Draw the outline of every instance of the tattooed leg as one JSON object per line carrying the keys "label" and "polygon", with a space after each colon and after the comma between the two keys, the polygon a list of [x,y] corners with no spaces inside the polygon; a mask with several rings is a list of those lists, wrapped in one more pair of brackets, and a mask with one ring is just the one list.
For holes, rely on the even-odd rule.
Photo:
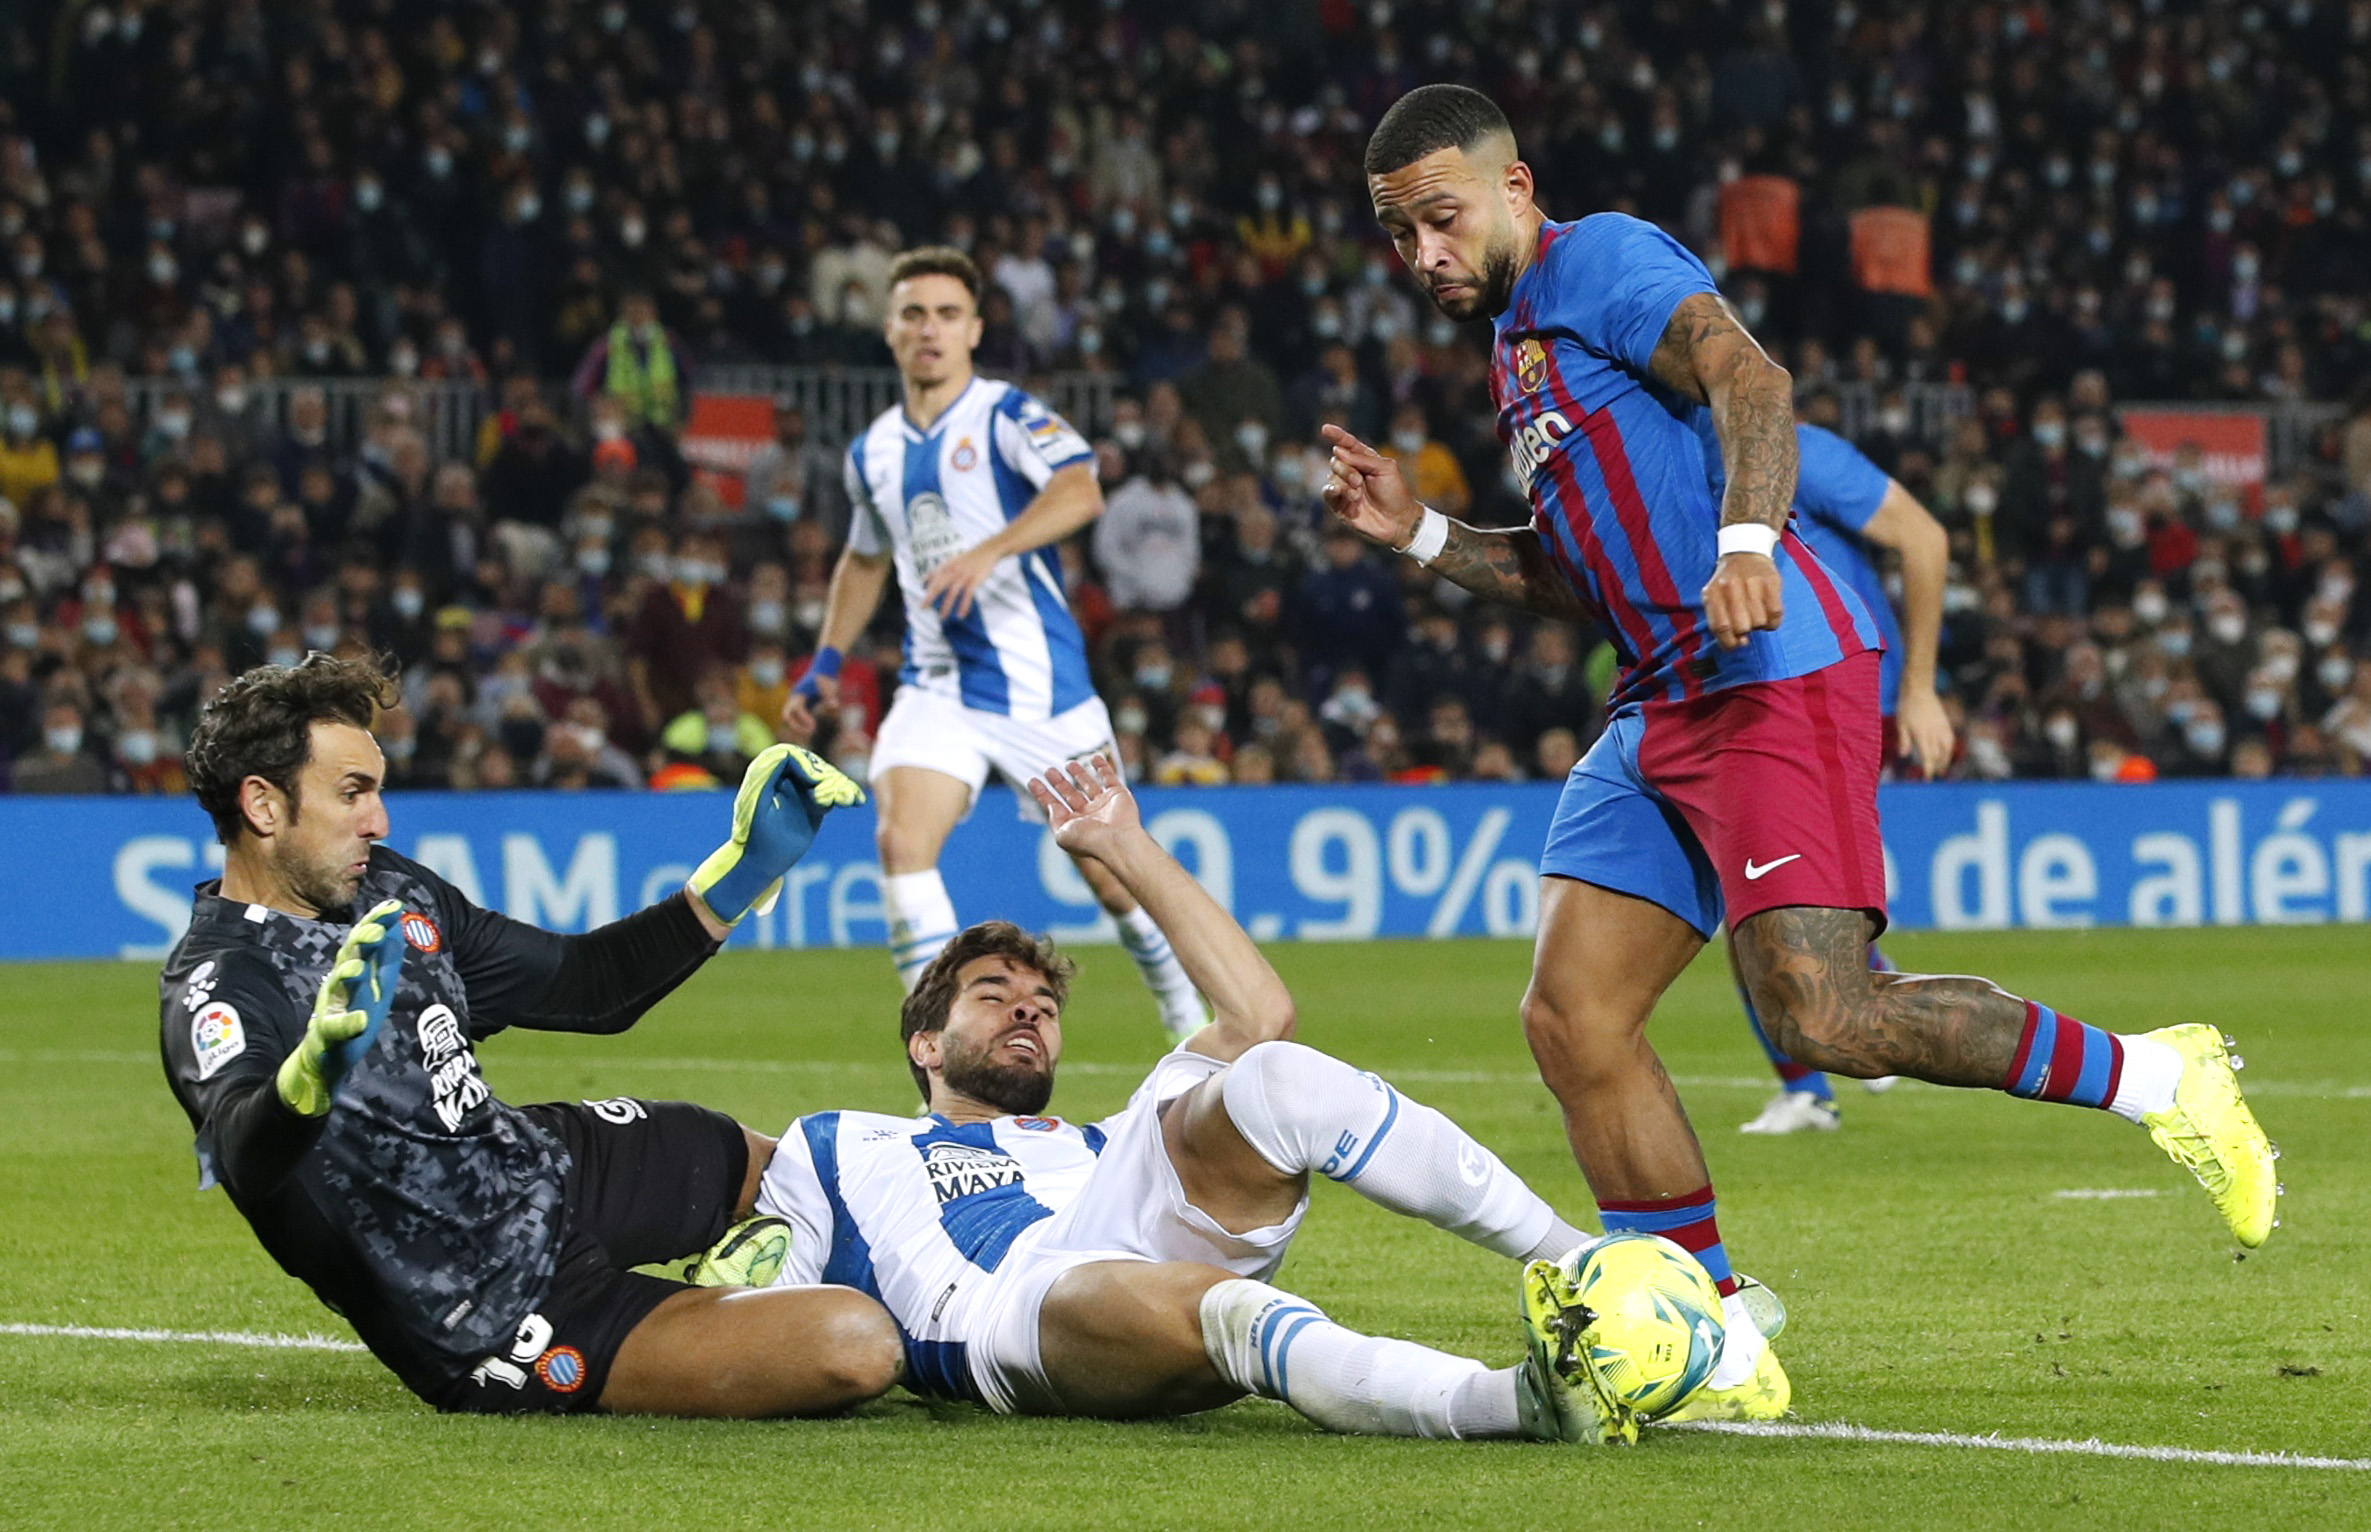
{"label": "tattooed leg", "polygon": [[1573,1153],[1599,1202],[1640,1202],[1691,1193],[1709,1181],[1702,1154],[1670,1078],[1643,1034],[1655,1003],[1704,943],[1694,929],[1657,905],[1572,879],[1545,877],[1532,981],[1521,1009],[1525,1031],[1544,1081],[1559,1100]]}
{"label": "tattooed leg", "polygon": [[2169,1103],[2181,1064],[2166,1043],[2150,1037],[2112,1034],[1972,976],[1925,976],[1870,970],[1868,919],[1856,910],[1786,906],[1752,916],[1732,934],[1732,953],[1767,1030],[1787,1056],[1813,1067],[1862,1078],[1901,1074],[1943,1085],[1999,1089],[2020,1097],[2104,1108],[2134,1120]]}
{"label": "tattooed leg", "polygon": [[1999,1087],[2007,1076],[2026,1021],[2026,1002],[1981,978],[1880,973],[1868,968],[1869,919],[1858,910],[1784,906],[1750,917],[1731,935],[1740,974],[1771,1038],[1788,1057],[1808,1066],[1861,1079],[1896,1073],[1951,1086]]}

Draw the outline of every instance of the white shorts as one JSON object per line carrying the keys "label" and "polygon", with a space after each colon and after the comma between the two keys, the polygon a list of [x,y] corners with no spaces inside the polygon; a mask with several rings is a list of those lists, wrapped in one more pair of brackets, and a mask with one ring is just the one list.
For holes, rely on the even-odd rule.
{"label": "white shorts", "polygon": [[1235,1235],[1188,1202],[1163,1140],[1161,1107],[1227,1066],[1215,1058],[1179,1051],[1162,1058],[1121,1113],[1103,1123],[1109,1137],[1086,1184],[1067,1208],[1027,1230],[969,1306],[967,1361],[982,1400],[1000,1413],[1061,1414],[1063,1406],[1043,1373],[1039,1312],[1054,1281],[1077,1266],[1104,1261],[1192,1262],[1218,1266],[1244,1278],[1264,1280],[1278,1269],[1307,1208],[1306,1195],[1285,1222]]}
{"label": "white shorts", "polygon": [[1096,696],[1044,721],[1026,721],[967,707],[958,700],[910,683],[900,688],[881,724],[869,760],[869,777],[876,782],[892,767],[915,767],[954,777],[969,786],[974,803],[992,768],[1014,787],[1023,819],[1038,820],[1043,815],[1026,790],[1026,781],[1053,766],[1107,752],[1118,758],[1111,720],[1103,700]]}

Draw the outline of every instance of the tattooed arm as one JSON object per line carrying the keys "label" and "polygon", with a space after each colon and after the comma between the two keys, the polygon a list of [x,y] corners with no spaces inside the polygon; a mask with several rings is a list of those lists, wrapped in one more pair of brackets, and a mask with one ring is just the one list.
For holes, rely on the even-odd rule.
{"label": "tattooed arm", "polygon": [[[1584,620],[1589,614],[1571,584],[1553,564],[1535,529],[1480,530],[1447,517],[1447,541],[1429,563],[1430,570],[1478,595],[1545,616],[1571,621]],[[1321,494],[1330,509],[1361,536],[1397,552],[1406,550],[1426,510],[1414,498],[1395,463],[1338,426],[1323,428],[1333,448],[1331,474]]]}
{"label": "tattooed arm", "polygon": [[[1783,532],[1794,495],[1797,460],[1791,378],[1766,355],[1719,296],[1699,292],[1682,300],[1672,313],[1650,361],[1651,372],[1666,386],[1709,407],[1721,446],[1727,481],[1721,516],[1722,527],[1751,524]],[[1738,552],[1721,558],[1703,596],[1708,620],[1722,648],[1739,647],[1752,631],[1776,629],[1781,616],[1780,580],[1773,560],[1761,554]]]}

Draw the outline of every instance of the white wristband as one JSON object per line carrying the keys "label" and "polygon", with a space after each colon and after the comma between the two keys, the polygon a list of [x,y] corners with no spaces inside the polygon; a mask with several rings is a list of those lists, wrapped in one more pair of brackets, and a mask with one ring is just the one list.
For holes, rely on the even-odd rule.
{"label": "white wristband", "polygon": [[1746,553],[1771,557],[1780,538],[1777,530],[1759,522],[1722,525],[1718,530],[1717,549],[1719,556],[1724,557],[1734,553]]}
{"label": "white wristband", "polygon": [[1449,534],[1449,519],[1433,509],[1426,507],[1410,542],[1398,551],[1410,557],[1420,566],[1427,566],[1444,550]]}

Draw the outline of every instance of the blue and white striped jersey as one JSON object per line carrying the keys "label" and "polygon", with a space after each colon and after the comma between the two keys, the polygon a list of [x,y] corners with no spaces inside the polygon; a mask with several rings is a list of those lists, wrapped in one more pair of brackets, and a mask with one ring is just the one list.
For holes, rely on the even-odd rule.
{"label": "blue and white striped jersey", "polygon": [[856,1111],[829,1111],[800,1118],[784,1133],[764,1175],[757,1208],[791,1223],[794,1237],[781,1283],[838,1283],[858,1288],[882,1301],[905,1334],[910,1386],[951,1398],[976,1397],[963,1357],[974,1317],[972,1301],[1031,1229],[1069,1205],[1084,1187],[1107,1142],[1106,1129],[1039,1115],[957,1125],[937,1114],[908,1118]]}
{"label": "blue and white striped jersey", "polygon": [[883,413],[849,445],[846,486],[853,510],[849,547],[865,555],[893,552],[907,616],[902,682],[959,699],[964,706],[1025,721],[1043,721],[1093,697],[1082,635],[1070,611],[1057,553],[1051,546],[1002,561],[978,591],[973,609],[963,618],[942,617],[925,599],[923,582],[945,561],[985,540],[1016,518],[1058,469],[1093,459],[1092,449],[1073,428],[1039,401],[1007,383],[976,377],[926,432],[914,426],[901,405]]}

